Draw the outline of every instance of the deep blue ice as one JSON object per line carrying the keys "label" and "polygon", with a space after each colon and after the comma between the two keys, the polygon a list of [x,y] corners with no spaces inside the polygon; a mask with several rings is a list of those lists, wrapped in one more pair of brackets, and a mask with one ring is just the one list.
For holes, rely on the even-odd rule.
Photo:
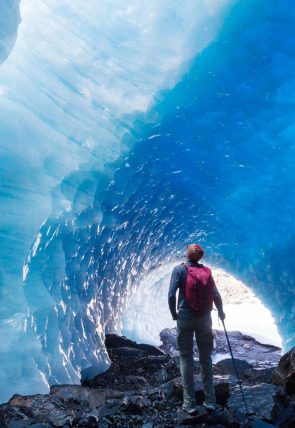
{"label": "deep blue ice", "polygon": [[[146,274],[160,265],[181,259],[187,243],[198,241],[204,248],[209,262],[230,272],[247,284],[273,313],[286,347],[294,345],[294,197],[295,128],[294,124],[295,74],[295,1],[246,1],[203,2],[184,1],[180,8],[175,0],[165,7],[155,2],[116,2],[87,0],[81,8],[54,0],[43,0],[40,7],[33,7],[25,0],[21,4],[21,20],[15,45],[0,69],[0,107],[1,245],[0,256],[1,306],[0,334],[2,346],[0,360],[1,366],[2,402],[15,393],[45,392],[54,383],[79,383],[80,377],[104,370],[110,364],[103,345],[105,332],[120,332],[122,316],[128,300]],[[7,1],[0,0],[0,11],[6,11]],[[2,62],[9,53],[0,49]],[[14,23],[19,23],[17,6]]]}

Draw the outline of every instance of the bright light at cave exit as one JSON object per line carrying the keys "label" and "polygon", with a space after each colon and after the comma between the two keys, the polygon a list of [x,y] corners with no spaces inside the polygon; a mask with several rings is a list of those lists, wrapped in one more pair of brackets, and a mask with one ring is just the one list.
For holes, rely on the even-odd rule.
{"label": "bright light at cave exit", "polygon": [[[177,264],[173,263],[156,269],[147,276],[141,283],[138,289],[131,298],[122,320],[122,334],[138,342],[150,343],[156,345],[161,345],[159,334],[163,329],[176,327],[176,323],[172,319],[168,308],[167,297],[171,273],[173,268]],[[278,331],[271,313],[245,284],[233,277],[223,270],[211,267],[212,273],[219,291],[223,299],[224,306],[224,310],[226,317],[225,323],[227,330],[231,331],[235,330],[250,335],[260,342],[282,347],[282,340],[278,333]],[[218,321],[217,311],[212,311],[213,329],[223,329],[222,324]]]}

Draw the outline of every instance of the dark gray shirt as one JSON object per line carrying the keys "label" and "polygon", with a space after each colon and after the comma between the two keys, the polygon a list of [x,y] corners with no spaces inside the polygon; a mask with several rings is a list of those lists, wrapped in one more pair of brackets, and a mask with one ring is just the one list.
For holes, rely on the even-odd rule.
{"label": "dark gray shirt", "polygon": [[[188,319],[192,319],[196,317],[201,316],[198,312],[190,308],[188,304],[185,299],[185,292],[187,276],[187,269],[182,265],[178,265],[173,269],[171,277],[169,290],[168,297],[168,302],[170,311],[174,320],[177,316],[176,305],[176,293],[179,288],[179,303],[178,314],[181,318]],[[214,284],[214,302],[216,306],[219,313],[223,312],[222,300],[215,283]],[[189,259],[184,263],[188,266],[194,266],[203,267],[204,265],[197,263],[192,263]]]}

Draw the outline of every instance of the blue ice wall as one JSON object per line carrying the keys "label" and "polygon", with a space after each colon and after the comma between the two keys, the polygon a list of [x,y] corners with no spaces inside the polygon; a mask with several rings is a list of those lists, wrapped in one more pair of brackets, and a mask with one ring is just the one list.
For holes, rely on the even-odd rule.
{"label": "blue ice wall", "polygon": [[[1,298],[0,339],[1,343],[0,366],[1,400],[6,400],[15,392],[23,394],[48,391],[49,383],[66,382],[79,382],[81,370],[94,366],[91,372],[105,369],[108,361],[103,345],[105,328],[115,326],[123,309],[117,309],[112,297],[114,284],[105,290],[100,283],[103,273],[96,271],[99,256],[95,252],[93,266],[88,265],[92,259],[83,255],[90,235],[103,229],[105,237],[113,225],[112,214],[104,214],[104,203],[99,201],[99,190],[103,196],[121,159],[141,136],[132,129],[137,116],[158,100],[158,91],[172,89],[188,66],[186,62],[216,38],[234,0],[225,0],[216,4],[215,0],[203,0],[196,3],[186,0],[180,4],[175,0],[160,5],[157,1],[145,0],[139,3],[135,0],[86,0],[81,3],[56,0],[43,0],[33,3],[29,0],[22,0],[20,7],[22,21],[14,48],[0,69],[0,175],[1,179],[0,220],[0,292]],[[8,7],[19,3],[1,1],[1,22],[5,21],[9,32],[15,34],[15,28],[8,18]],[[84,283],[87,279],[90,274],[89,287]]]}
{"label": "blue ice wall", "polygon": [[[59,16],[67,17],[58,28],[71,49],[61,49],[57,43],[45,56],[42,43],[35,53],[28,52],[29,60],[20,54],[26,43],[22,37],[2,69],[8,96],[0,98],[0,110],[14,105],[17,119],[7,113],[0,132],[8,139],[1,147],[6,156],[1,175],[7,178],[2,233],[5,245],[2,251],[2,295],[5,302],[0,334],[11,339],[0,362],[7,366],[2,382],[12,385],[8,393],[48,389],[48,384],[79,382],[79,377],[105,369],[108,361],[103,345],[105,331],[120,331],[120,320],[127,302],[142,278],[152,269],[181,257],[188,242],[197,241],[203,245],[210,262],[232,272],[247,283],[272,311],[287,345],[293,345],[293,318],[294,270],[292,261],[294,228],[292,214],[294,209],[293,140],[294,70],[294,2],[270,1],[266,4],[253,1],[227,3],[223,9],[206,9],[202,16],[211,18],[201,22],[194,2],[186,2],[178,9],[176,3],[167,9],[153,4],[146,22],[133,3],[128,10],[122,6],[119,23],[125,12],[130,34],[120,26],[104,29],[105,45],[94,43],[96,31],[90,1],[81,11],[59,8],[55,2],[39,11],[41,20]],[[158,51],[148,50],[152,39],[143,37],[152,16],[165,26],[148,27]],[[28,81],[19,65],[20,60],[32,72],[31,63],[40,67]],[[77,51],[77,39],[85,18],[90,24]],[[22,381],[21,391],[14,391],[13,374],[16,370]],[[23,291],[14,282],[23,263]],[[22,352],[25,368],[13,358],[13,354]],[[97,19],[110,9],[103,3],[106,9],[97,11]],[[187,40],[201,40],[201,45],[189,44]],[[27,7],[24,11],[29,23],[32,18]],[[170,30],[171,40],[160,36]],[[17,84],[12,85],[11,72]],[[206,30],[211,35],[203,40]],[[139,15],[142,25],[136,26]],[[31,34],[27,27],[23,34]],[[117,104],[113,99],[119,93]]]}
{"label": "blue ice wall", "polygon": [[1,9],[0,18],[0,65],[7,58],[11,51],[14,45],[16,40],[18,27],[20,22],[20,17],[19,4],[20,0],[0,0],[0,11]]}

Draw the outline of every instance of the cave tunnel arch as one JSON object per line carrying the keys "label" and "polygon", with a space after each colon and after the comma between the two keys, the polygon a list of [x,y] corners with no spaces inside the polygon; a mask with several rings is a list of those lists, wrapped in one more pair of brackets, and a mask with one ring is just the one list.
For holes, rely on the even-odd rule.
{"label": "cave tunnel arch", "polygon": [[[290,126],[290,114],[281,101],[289,96],[286,87],[291,84],[293,67],[289,56],[290,46],[286,42],[282,32],[272,30],[272,19],[264,26],[265,17],[273,17],[275,6],[260,14],[256,13],[250,28],[263,25],[261,43],[249,46],[244,41],[249,30],[250,13],[241,22],[238,36],[234,27],[227,26],[216,41],[198,56],[181,82],[167,94],[159,94],[160,102],[145,115],[138,115],[131,133],[139,141],[102,174],[84,170],[79,183],[71,174],[60,187],[66,198],[71,198],[72,210],[48,218],[43,224],[26,262],[24,288],[30,310],[27,331],[41,342],[41,349],[35,350],[39,369],[51,383],[79,382],[80,372],[94,366],[94,371],[105,369],[109,362],[103,345],[105,332],[119,332],[120,320],[129,297],[136,286],[153,266],[171,262],[182,253],[186,242],[197,242],[202,245],[214,264],[237,276],[271,309],[286,347],[294,345],[294,269],[292,256],[294,248],[294,175],[290,172],[294,156]],[[71,185],[75,181],[75,192],[69,196],[65,189]],[[88,205],[89,195],[81,202],[81,196],[89,193],[92,202]],[[250,73],[245,71],[245,57]],[[125,146],[131,136],[127,132]],[[257,7],[257,2],[251,2],[252,8]]]}

